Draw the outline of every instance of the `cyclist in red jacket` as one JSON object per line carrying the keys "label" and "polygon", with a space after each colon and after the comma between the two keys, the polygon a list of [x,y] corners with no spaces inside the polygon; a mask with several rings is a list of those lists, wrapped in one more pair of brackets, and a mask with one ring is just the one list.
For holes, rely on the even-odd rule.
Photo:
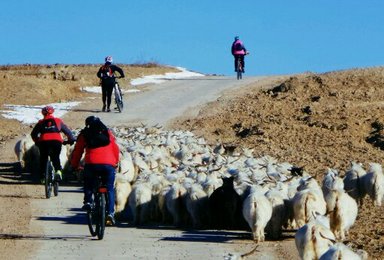
{"label": "cyclist in red jacket", "polygon": [[40,162],[41,182],[43,183],[45,179],[43,171],[45,169],[48,158],[49,155],[55,170],[55,176],[56,180],[62,180],[62,168],[60,160],[60,154],[62,146],[63,140],[61,132],[67,136],[68,142],[69,144],[73,144],[75,139],[71,131],[64,123],[61,119],[53,116],[54,110],[53,106],[45,106],[41,111],[44,118],[38,121],[31,133],[31,137],[39,149],[40,155]]}
{"label": "cyclist in red jacket", "polygon": [[90,210],[93,200],[92,193],[96,178],[101,175],[103,183],[107,186],[109,208],[107,208],[107,224],[111,225],[115,224],[114,213],[115,196],[114,192],[115,170],[119,161],[119,149],[112,131],[105,126],[98,117],[90,116],[86,118],[85,123],[86,127],[82,130],[78,136],[71,160],[71,165],[74,169],[78,169],[80,161],[85,150],[84,165],[84,204],[82,208],[84,210]]}

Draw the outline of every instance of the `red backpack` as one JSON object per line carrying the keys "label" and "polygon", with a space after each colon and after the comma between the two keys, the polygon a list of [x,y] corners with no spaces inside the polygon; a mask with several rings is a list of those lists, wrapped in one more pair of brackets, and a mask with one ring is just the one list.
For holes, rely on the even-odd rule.
{"label": "red backpack", "polygon": [[113,78],[114,76],[113,72],[110,66],[111,65],[103,65],[101,68],[101,78],[105,79],[108,78]]}

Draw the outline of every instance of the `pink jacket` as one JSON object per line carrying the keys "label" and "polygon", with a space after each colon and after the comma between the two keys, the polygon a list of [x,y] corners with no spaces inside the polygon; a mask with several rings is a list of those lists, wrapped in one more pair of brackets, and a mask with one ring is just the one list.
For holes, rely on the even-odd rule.
{"label": "pink jacket", "polygon": [[[242,41],[240,40],[236,40],[238,41],[233,42],[232,47],[232,54],[235,55],[244,55],[246,54],[246,50]],[[241,45],[241,49],[236,48],[236,47],[239,43]]]}

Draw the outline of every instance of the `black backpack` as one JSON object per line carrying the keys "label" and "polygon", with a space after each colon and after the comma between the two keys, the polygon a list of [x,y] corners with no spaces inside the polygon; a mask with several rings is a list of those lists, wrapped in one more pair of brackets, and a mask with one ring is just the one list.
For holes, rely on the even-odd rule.
{"label": "black backpack", "polygon": [[48,118],[50,119],[44,119],[41,124],[41,133],[56,133],[60,132],[60,130],[57,125],[55,120],[52,118]]}
{"label": "black backpack", "polygon": [[109,145],[110,141],[108,129],[100,120],[97,120],[97,121],[82,130],[82,135],[83,133],[86,142],[86,146],[89,148],[96,148],[105,146]]}

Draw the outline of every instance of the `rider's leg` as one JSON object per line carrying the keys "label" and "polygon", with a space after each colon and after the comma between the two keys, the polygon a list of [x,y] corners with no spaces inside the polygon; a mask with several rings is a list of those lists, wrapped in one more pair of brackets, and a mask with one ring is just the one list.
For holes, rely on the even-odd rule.
{"label": "rider's leg", "polygon": [[245,67],[245,62],[244,55],[241,55],[240,57],[242,65],[242,72],[245,72],[245,69],[244,71]]}
{"label": "rider's leg", "polygon": [[237,62],[238,64],[239,55],[234,55],[234,64],[235,72],[237,72]]}
{"label": "rider's leg", "polygon": [[47,141],[40,141],[42,142],[38,142],[37,145],[39,149],[40,159],[39,163],[40,167],[39,172],[40,170],[40,179],[44,179],[45,178],[44,173],[45,175],[45,170],[48,158],[48,150],[49,146],[47,145]]}
{"label": "rider's leg", "polygon": [[114,86],[114,84],[111,84],[106,87],[107,97],[107,112],[110,112],[110,107],[112,100],[112,94]]}
{"label": "rider's leg", "polygon": [[62,170],[62,168],[60,160],[60,155],[62,147],[62,145],[60,141],[48,141],[50,146],[50,150],[51,160],[55,171]]}
{"label": "rider's leg", "polygon": [[104,112],[106,110],[106,106],[107,92],[107,87],[104,83],[102,86],[102,98],[103,106],[102,111]]}
{"label": "rider's leg", "polygon": [[111,165],[102,165],[103,167],[103,181],[105,184],[107,188],[108,194],[108,199],[109,207],[107,210],[108,214],[112,215],[113,216],[114,215],[115,197],[114,187],[115,179],[115,168]]}
{"label": "rider's leg", "polygon": [[92,196],[94,184],[95,183],[96,175],[94,174],[95,170],[94,171],[94,166],[90,164],[85,164],[84,167],[84,204],[89,203],[91,204],[93,200],[92,201]]}
{"label": "rider's leg", "polygon": [[58,180],[62,180],[62,168],[60,160],[60,155],[62,147],[62,145],[60,141],[49,141],[50,143],[50,155],[53,166],[55,170],[55,179]]}

